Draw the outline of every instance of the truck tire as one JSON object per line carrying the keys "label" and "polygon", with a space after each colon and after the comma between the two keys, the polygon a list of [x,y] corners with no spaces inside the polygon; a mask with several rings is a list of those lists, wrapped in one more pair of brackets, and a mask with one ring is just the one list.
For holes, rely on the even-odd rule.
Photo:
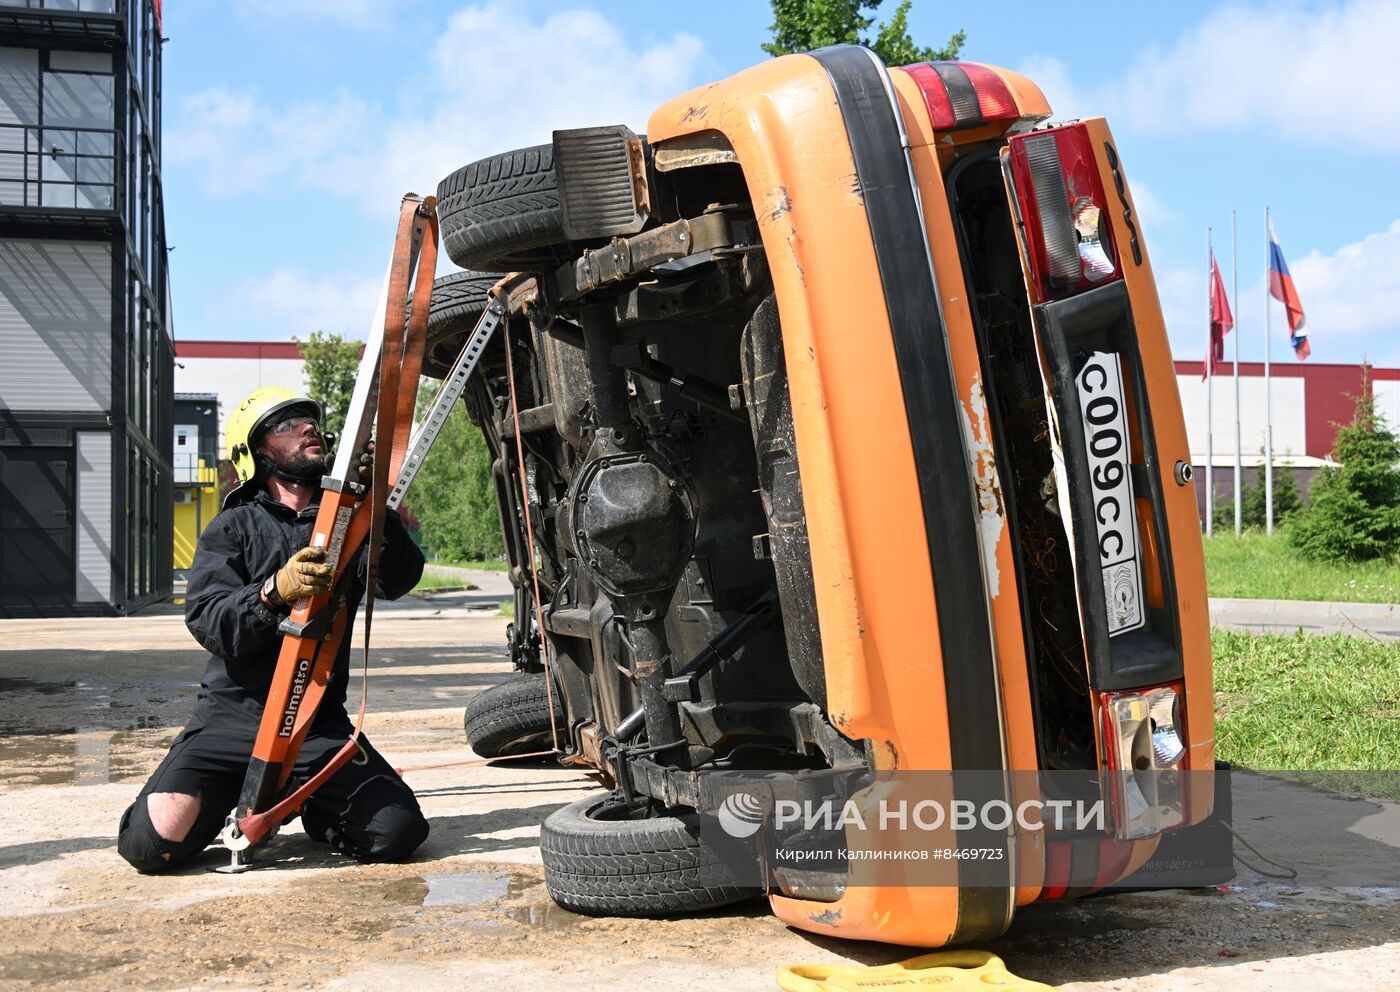
{"label": "truck tire", "polygon": [[582,914],[635,917],[658,917],[703,911],[743,901],[761,894],[760,889],[743,881],[727,859],[702,840],[697,830],[697,814],[687,812],[648,816],[644,807],[609,806],[607,796],[592,796],[552,812],[541,826],[540,841],[547,891],[559,906]]}
{"label": "truck tire", "polygon": [[434,281],[427,327],[426,343],[422,371],[424,375],[440,379],[447,376],[468,334],[472,331],[485,308],[489,289],[502,278],[501,274],[467,271],[447,275]]}
{"label": "truck tire", "polygon": [[[483,758],[496,758],[550,749],[552,742],[550,697],[546,690],[545,673],[539,672],[522,675],[478,693],[467,704],[464,715],[464,728],[468,742],[475,752]],[[553,725],[563,730],[567,720],[561,696],[557,689],[553,694]]]}
{"label": "truck tire", "polygon": [[444,246],[453,262],[461,267],[485,271],[516,271],[553,258],[551,252],[539,250],[566,242],[551,145],[546,144],[491,156],[458,169],[438,184],[437,208]]}

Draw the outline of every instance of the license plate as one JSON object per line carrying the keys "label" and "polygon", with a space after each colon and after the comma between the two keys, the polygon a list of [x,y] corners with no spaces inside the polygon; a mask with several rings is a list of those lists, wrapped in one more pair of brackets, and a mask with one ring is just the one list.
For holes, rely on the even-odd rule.
{"label": "license plate", "polygon": [[1087,446],[1098,564],[1102,572],[1110,636],[1116,636],[1144,626],[1140,547],[1129,464],[1130,444],[1125,411],[1120,358],[1117,354],[1100,352],[1093,353],[1075,381]]}

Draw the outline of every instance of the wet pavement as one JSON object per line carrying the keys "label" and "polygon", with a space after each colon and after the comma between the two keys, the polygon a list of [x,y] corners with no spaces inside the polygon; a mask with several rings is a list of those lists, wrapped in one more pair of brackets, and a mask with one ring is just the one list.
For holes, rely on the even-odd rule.
{"label": "wet pavement", "polygon": [[[187,716],[203,656],[175,612],[118,620],[0,621],[0,989],[221,989],[284,988],[429,992],[487,984],[498,992],[568,984],[595,992],[652,988],[772,989],[777,966],[802,960],[884,963],[917,953],[911,949],[822,938],[785,928],[759,899],[726,911],[675,920],[647,921],[582,917],[557,908],[545,891],[537,843],[538,825],[552,810],[599,789],[590,775],[549,765],[472,765],[407,772],[433,828],[414,862],[402,865],[356,865],[311,842],[293,821],[266,847],[268,867],[234,877],[208,872],[226,857],[214,848],[189,868],[161,877],[138,876],[119,859],[113,847],[116,821]],[[1388,986],[1400,965],[1400,885],[1299,884],[1243,868],[1235,884],[1202,890],[1143,892],[1023,908],[1008,935],[990,945],[1017,973],[1069,989],[1348,989]],[[386,605],[376,614],[367,733],[394,764],[410,766],[473,758],[461,739],[461,708],[470,694],[510,676],[495,592],[480,590]],[[1238,828],[1262,851],[1276,855],[1288,839],[1290,818],[1303,801],[1373,845],[1378,880],[1395,875],[1399,806],[1286,796]],[[1326,850],[1308,858],[1319,871],[1334,867]]]}

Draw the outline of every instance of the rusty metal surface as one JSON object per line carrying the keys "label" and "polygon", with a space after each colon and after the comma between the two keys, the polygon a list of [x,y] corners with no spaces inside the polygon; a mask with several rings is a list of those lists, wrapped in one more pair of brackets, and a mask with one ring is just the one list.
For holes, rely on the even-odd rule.
{"label": "rusty metal surface", "polygon": [[555,294],[560,301],[570,301],[596,289],[644,272],[660,264],[701,252],[730,247],[734,244],[733,227],[729,213],[723,210],[713,210],[691,220],[684,219],[660,226],[629,238],[616,238],[606,246],[583,252],[579,258],[558,268],[553,275]]}
{"label": "rusty metal surface", "polygon": [[720,132],[708,131],[678,137],[654,146],[653,156],[655,167],[659,173],[700,166],[733,163],[737,163],[738,157],[728,140]]}

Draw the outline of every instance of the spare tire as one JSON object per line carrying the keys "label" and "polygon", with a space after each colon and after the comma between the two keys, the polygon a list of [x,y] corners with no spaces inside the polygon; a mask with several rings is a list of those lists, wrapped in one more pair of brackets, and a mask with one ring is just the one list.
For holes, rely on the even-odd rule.
{"label": "spare tire", "polygon": [[545,249],[566,242],[552,147],[546,144],[491,156],[458,169],[438,184],[437,211],[444,245],[452,262],[464,268],[488,271],[530,270],[534,266],[553,259],[554,253]]}
{"label": "spare tire", "polygon": [[672,810],[653,816],[644,804],[627,806],[611,802],[612,795],[587,797],[552,812],[541,825],[540,842],[547,892],[563,908],[589,915],[654,917],[704,911],[760,896],[761,889],[742,878],[734,855],[749,856],[746,874],[752,871],[752,849],[747,843],[723,854],[700,837],[697,813]]}
{"label": "spare tire", "polygon": [[502,278],[501,274],[467,271],[447,275],[434,281],[429,313],[422,373],[433,378],[446,378],[467,337],[474,328],[486,306],[488,290]]}
{"label": "spare tire", "polygon": [[544,672],[522,675],[478,693],[467,704],[464,714],[464,728],[468,742],[475,752],[483,758],[497,758],[551,749],[553,741],[553,727],[560,728],[561,736],[567,723],[563,701],[557,687],[551,696],[547,692]]}

